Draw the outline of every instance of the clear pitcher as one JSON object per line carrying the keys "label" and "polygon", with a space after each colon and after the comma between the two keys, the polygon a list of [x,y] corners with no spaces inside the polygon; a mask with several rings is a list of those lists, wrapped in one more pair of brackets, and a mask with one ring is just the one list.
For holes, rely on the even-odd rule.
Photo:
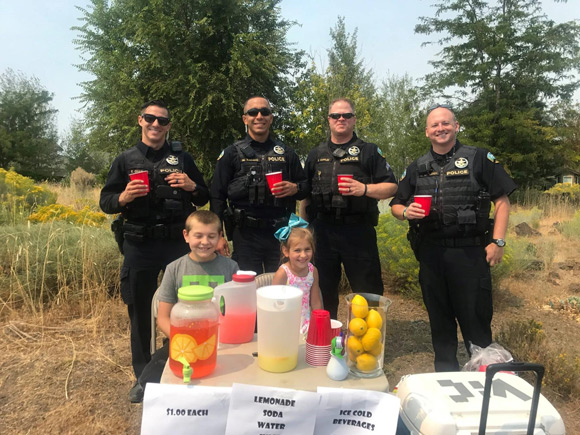
{"label": "clear pitcher", "polygon": [[243,272],[239,272],[233,275],[233,280],[215,287],[215,295],[221,306],[220,320],[219,339],[219,343],[245,343],[253,340],[256,318],[256,291],[255,274],[250,274]]}
{"label": "clear pitcher", "polygon": [[383,373],[385,347],[386,321],[387,310],[391,303],[389,299],[375,294],[365,293],[353,293],[346,296],[348,311],[347,336],[346,346],[348,357],[348,364],[351,374],[360,377],[377,377]]}
{"label": "clear pitcher", "polygon": [[258,364],[261,369],[271,372],[285,372],[293,370],[297,366],[301,313],[303,291],[295,287],[280,285],[260,287],[257,291],[258,344]]}

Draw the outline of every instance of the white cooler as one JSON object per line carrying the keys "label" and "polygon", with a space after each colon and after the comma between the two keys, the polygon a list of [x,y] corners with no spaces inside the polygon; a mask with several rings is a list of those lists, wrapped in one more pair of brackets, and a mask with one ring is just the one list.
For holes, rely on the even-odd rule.
{"label": "white cooler", "polygon": [[[429,435],[477,434],[479,430],[486,377],[485,372],[446,372],[442,373],[418,374],[403,377],[397,387],[396,395],[401,399],[401,406],[398,433],[405,433]],[[526,434],[533,400],[534,387],[517,375],[506,373],[498,373],[493,377],[485,430],[485,434]],[[559,414],[547,399],[540,394],[538,388],[538,405],[533,434],[565,434],[565,427]]]}

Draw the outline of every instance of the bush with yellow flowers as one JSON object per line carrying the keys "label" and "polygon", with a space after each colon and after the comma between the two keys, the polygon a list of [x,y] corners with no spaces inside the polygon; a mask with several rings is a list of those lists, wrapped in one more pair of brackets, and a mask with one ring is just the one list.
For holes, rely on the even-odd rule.
{"label": "bush with yellow flowers", "polygon": [[63,221],[78,225],[85,225],[97,227],[103,226],[107,220],[106,216],[104,213],[92,211],[89,206],[85,206],[81,210],[77,211],[71,207],[59,204],[53,204],[39,208],[37,212],[31,214],[28,218],[29,222],[42,223],[53,221]]}

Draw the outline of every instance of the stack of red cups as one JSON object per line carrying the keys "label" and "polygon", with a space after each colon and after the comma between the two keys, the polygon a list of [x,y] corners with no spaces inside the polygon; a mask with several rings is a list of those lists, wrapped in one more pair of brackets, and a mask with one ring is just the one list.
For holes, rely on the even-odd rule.
{"label": "stack of red cups", "polygon": [[331,327],[330,316],[329,312],[325,310],[313,310],[311,314],[306,342],[306,361],[309,365],[316,366],[326,366],[330,358],[332,333]]}

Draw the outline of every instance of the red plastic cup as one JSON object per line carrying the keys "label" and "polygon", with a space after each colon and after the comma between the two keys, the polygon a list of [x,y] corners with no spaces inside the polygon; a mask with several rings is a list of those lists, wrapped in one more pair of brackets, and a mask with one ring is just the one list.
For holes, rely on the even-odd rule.
{"label": "red plastic cup", "polygon": [[149,192],[150,188],[149,182],[148,173],[147,171],[143,171],[139,172],[133,173],[129,175],[131,180],[142,180],[146,186],[147,188],[147,192]]}
{"label": "red plastic cup", "polygon": [[331,319],[331,336],[334,337],[338,336],[340,335],[343,324],[339,321],[334,319]]}
{"label": "red plastic cup", "polygon": [[280,171],[276,172],[268,173],[267,172],[266,177],[271,192],[275,184],[280,182],[283,181],[282,177],[282,173],[283,172]]}
{"label": "red plastic cup", "polygon": [[[346,179],[351,179],[353,178],[353,174],[337,174],[337,179],[339,184],[340,183],[342,182]],[[341,188],[339,186],[339,192]],[[345,187],[344,189],[346,189]]]}
{"label": "red plastic cup", "polygon": [[414,197],[414,201],[420,204],[422,209],[425,211],[425,216],[428,216],[430,211],[432,199],[432,195],[417,195]]}
{"label": "red plastic cup", "polygon": [[306,342],[312,345],[319,346],[327,346],[331,344],[332,335],[330,317],[329,311],[325,310],[313,310],[311,314]]}

